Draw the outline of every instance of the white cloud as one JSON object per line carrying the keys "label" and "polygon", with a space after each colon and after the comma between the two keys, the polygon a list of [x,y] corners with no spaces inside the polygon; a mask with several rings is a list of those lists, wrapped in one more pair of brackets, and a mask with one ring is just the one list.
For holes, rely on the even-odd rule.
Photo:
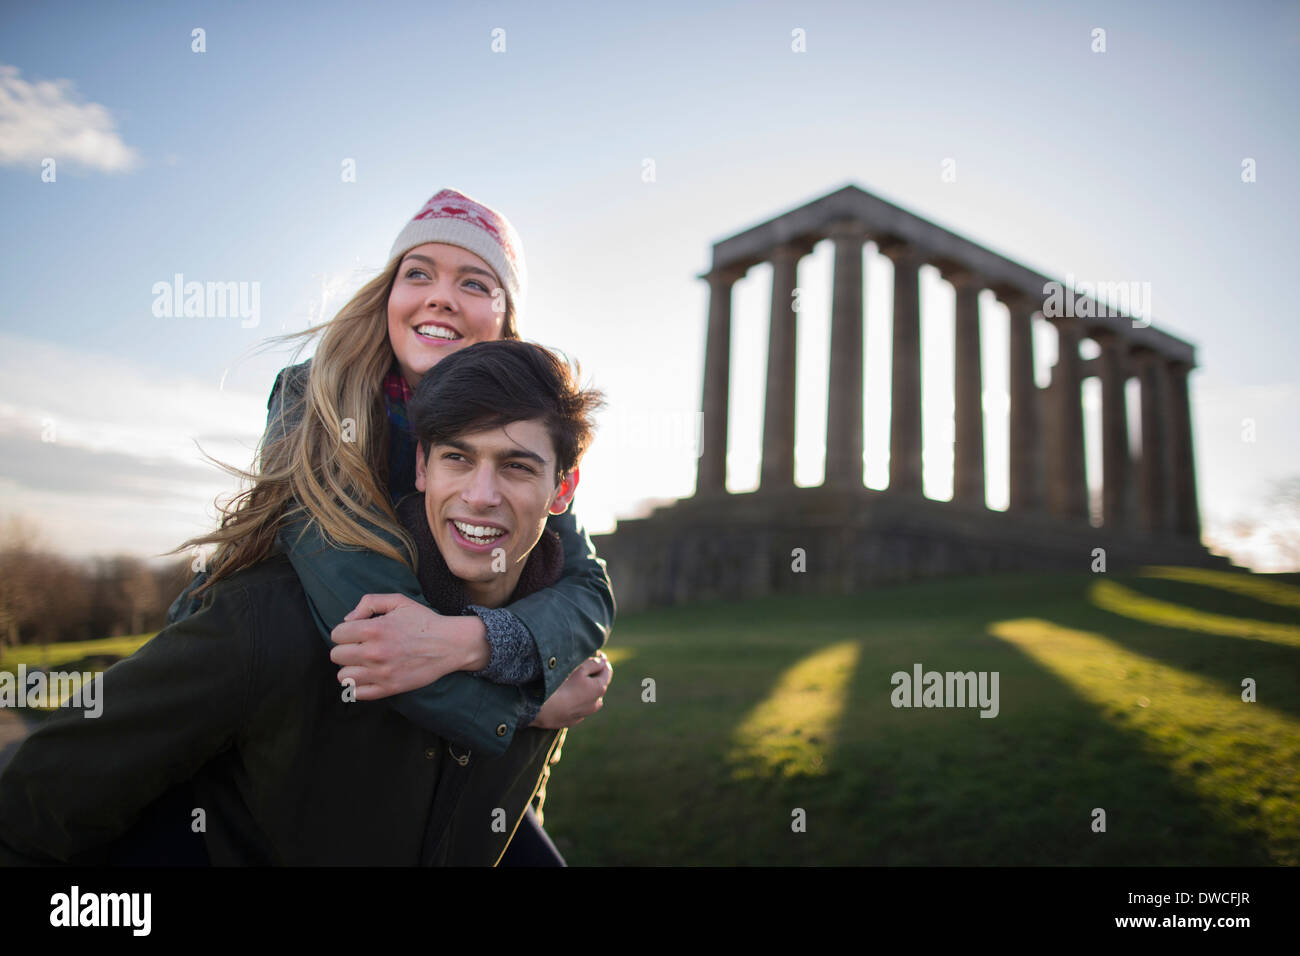
{"label": "white cloud", "polygon": [[204,383],[178,376],[166,379],[138,371],[118,360],[40,340],[0,333],[0,433],[26,433],[37,439],[43,430],[54,427],[54,441],[97,452],[113,451],[146,461],[191,462],[202,459],[194,444],[196,438],[209,453],[230,456],[231,463],[246,464],[266,424],[266,396],[220,389],[217,382]]}
{"label": "white cloud", "polygon": [[75,493],[47,491],[18,483],[0,474],[0,515],[22,515],[36,530],[36,546],[74,558],[128,554],[144,558],[159,558],[189,538],[212,531],[218,524],[214,502],[219,495],[227,495],[234,487],[195,485],[184,495],[155,500],[85,490]]}
{"label": "white cloud", "polygon": [[[1195,427],[1195,451],[1199,481],[1198,494],[1206,538],[1216,550],[1230,555],[1235,562],[1262,571],[1290,570],[1284,556],[1269,542],[1269,535],[1287,530],[1277,524],[1280,516],[1268,505],[1268,497],[1279,481],[1300,475],[1300,420],[1294,413],[1300,401],[1300,385],[1288,382],[1251,384],[1197,383],[1193,391],[1193,415]],[[1241,521],[1250,527],[1240,533],[1234,526]]]}
{"label": "white cloud", "polygon": [[219,389],[218,384],[147,374],[120,361],[52,343],[0,333],[0,511],[23,514],[41,527],[53,549],[76,555],[91,553],[156,553],[215,525],[214,499],[237,490],[238,483],[204,459],[195,443],[219,461],[248,468],[266,419],[266,395]]}
{"label": "white cloud", "polygon": [[139,160],[136,150],[124,143],[117,131],[115,118],[106,107],[97,103],[82,102],[75,92],[72,81],[64,79],[31,83],[23,79],[17,67],[0,64],[0,164],[17,166],[38,163],[46,157],[106,172],[124,172],[134,168]]}

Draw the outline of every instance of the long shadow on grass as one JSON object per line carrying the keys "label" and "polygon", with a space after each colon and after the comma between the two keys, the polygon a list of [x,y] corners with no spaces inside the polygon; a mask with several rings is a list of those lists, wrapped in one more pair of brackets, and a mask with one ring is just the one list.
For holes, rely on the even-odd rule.
{"label": "long shadow on grass", "polygon": [[[1108,634],[1115,641],[1127,649],[1224,685],[1225,692],[1240,694],[1243,678],[1252,677],[1257,681],[1260,703],[1300,719],[1300,648],[1258,638],[1189,631],[1136,620],[1093,605],[1088,598],[1091,581],[1081,581],[1078,601],[1058,612],[1055,619],[1065,626]],[[1125,587],[1137,593],[1176,605],[1242,620],[1259,620],[1300,627],[1300,616],[1295,610],[1193,584],[1133,576],[1112,576]]]}
{"label": "long shadow on grass", "polygon": [[[617,640],[637,652],[617,673],[601,715],[570,734],[565,757],[548,787],[547,826],[573,864],[1116,864],[1120,865],[1263,864],[1271,860],[1260,839],[1205,803],[1139,735],[1109,720],[1071,685],[987,629],[1000,620],[1029,616],[1079,626],[1062,608],[1078,608],[1079,578],[1050,575],[1042,578],[976,578],[823,601],[774,598],[737,605],[700,605],[623,618]],[[737,780],[736,734],[799,662],[848,640],[860,645],[842,713],[819,772]],[[893,709],[890,674],[919,662],[927,669],[1000,672],[1000,714],[984,720],[975,709]],[[1092,832],[1092,810],[1107,810],[1107,832]],[[645,678],[655,679],[655,702],[645,701]],[[806,814],[803,833],[792,828],[796,809]],[[1092,627],[1113,640],[1124,639],[1115,628]]]}
{"label": "long shadow on grass", "polygon": [[[983,616],[936,617],[928,588],[926,609],[914,615],[865,622],[874,605],[869,595],[860,606],[861,653],[841,731],[828,757],[828,772],[821,776],[773,780],[753,804],[765,822],[750,829],[753,862],[784,863],[971,864],[1114,864],[1265,863],[1270,858],[1254,837],[1214,815],[1137,737],[1107,721],[1071,686],[1016,649],[986,634],[990,621]],[[891,676],[918,663],[926,670],[999,671],[1001,708],[997,718],[980,718],[976,709],[896,709],[890,704]],[[802,807],[808,813],[808,832],[796,839],[768,832],[790,807]],[[1093,808],[1107,810],[1107,833],[1091,830]]]}
{"label": "long shadow on grass", "polygon": [[[850,792],[862,789],[853,779],[874,787],[884,814],[916,819],[905,827],[926,862],[1092,862],[1133,863],[1262,862],[1288,848],[1263,845],[1267,842],[1225,811],[1218,793],[1211,802],[1170,765],[1171,753],[1152,752],[1151,739],[1117,725],[1070,682],[1046,673],[1037,660],[1023,660],[1016,666],[981,661],[979,648],[944,630],[954,627],[939,620],[927,626],[934,634],[911,635],[903,660],[883,661],[869,652],[861,657],[866,686],[860,684],[845,719],[853,728],[880,722],[882,745],[861,741],[854,755],[843,745],[839,760]],[[886,714],[881,703],[894,670],[910,671],[913,663],[940,670],[1001,670],[1004,689],[1021,693],[1032,708],[1020,714],[1014,706],[994,720],[961,721],[972,712],[956,710],[901,710]],[[1111,841],[1076,842],[1079,831],[1100,839],[1090,828],[1060,834],[1056,824],[1072,795],[1108,791],[1137,825],[1117,833],[1111,821]],[[916,857],[888,835],[882,847],[882,862],[907,862]],[[983,840],[1009,820],[1011,832],[994,840],[997,847],[986,851],[971,830],[983,830]],[[922,650],[947,657],[955,650],[961,658],[954,665],[921,658]],[[892,654],[888,636],[875,635],[868,646]],[[1246,811],[1255,810],[1251,801],[1231,798],[1227,805]],[[1091,822],[1092,806],[1068,810]],[[1195,741],[1174,744],[1175,757],[1179,748],[1195,750]],[[1051,780],[1049,793],[1036,792],[1040,780]],[[974,618],[969,633],[985,631]],[[854,831],[852,825],[840,824],[842,836]],[[872,833],[859,829],[865,842],[869,848]],[[874,768],[869,759],[878,753],[884,756]],[[903,725],[890,717],[906,717]]]}
{"label": "long shadow on grass", "polygon": [[[754,862],[754,802],[771,789],[766,780],[737,781],[729,757],[736,749],[735,731],[776,687],[782,674],[814,650],[837,639],[841,628],[808,617],[807,610],[784,598],[735,605],[713,604],[670,609],[622,618],[614,642],[636,651],[625,664],[618,665],[601,713],[568,734],[564,758],[548,785],[546,827],[572,864],[693,864],[726,865]],[[789,811],[775,833],[789,832]]]}

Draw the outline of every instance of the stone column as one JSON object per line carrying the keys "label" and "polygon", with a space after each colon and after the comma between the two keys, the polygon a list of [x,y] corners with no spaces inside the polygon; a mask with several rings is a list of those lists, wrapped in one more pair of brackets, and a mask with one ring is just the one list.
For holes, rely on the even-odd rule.
{"label": "stone column", "polygon": [[860,489],[863,485],[864,424],[863,417],[863,347],[864,329],[862,252],[866,234],[859,224],[852,222],[835,223],[828,233],[835,245],[825,475],[825,485]]}
{"label": "stone column", "polygon": [[1161,534],[1171,529],[1168,519],[1169,477],[1167,442],[1165,426],[1169,419],[1166,359],[1150,349],[1140,348],[1133,353],[1140,366],[1141,398],[1141,507],[1142,527],[1151,534]]}
{"label": "stone column", "polygon": [[1009,511],[1021,514],[1037,513],[1043,509],[1043,486],[1039,389],[1035,380],[1032,335],[1032,317],[1037,307],[1033,300],[1013,290],[1000,289],[995,292],[1009,310],[1009,455],[1010,461],[1009,484]]}
{"label": "stone column", "polygon": [[1198,540],[1201,534],[1191,424],[1188,376],[1192,366],[1187,363],[1177,361],[1170,364],[1170,375],[1174,454],[1173,459],[1175,498],[1175,529],[1178,534]]}
{"label": "stone column", "polygon": [[1085,463],[1079,344],[1083,334],[1082,324],[1073,317],[1050,317],[1058,333],[1058,360],[1053,372],[1054,409],[1052,419],[1057,438],[1055,455],[1050,468],[1050,500],[1053,513],[1064,519],[1087,521],[1089,515]]}
{"label": "stone column", "polygon": [[732,288],[743,272],[731,270],[709,272],[705,277],[711,286],[705,360],[702,412],[701,444],[697,475],[696,494],[725,494],[726,461],[729,415],[729,385]]}
{"label": "stone column", "polygon": [[923,492],[920,327],[919,304],[919,268],[925,261],[918,250],[902,242],[894,241],[882,244],[880,251],[894,263],[891,405],[890,469],[889,492],[921,496]]}
{"label": "stone column", "polygon": [[799,259],[809,251],[807,245],[787,243],[774,248],[772,252],[773,276],[760,485],[765,490],[783,490],[794,486],[795,402],[796,392],[796,318],[792,296],[797,284],[797,267]]}
{"label": "stone column", "polygon": [[1129,510],[1131,473],[1127,414],[1126,383],[1128,376],[1127,345],[1117,332],[1099,331],[1092,335],[1101,348],[1098,364],[1102,394],[1103,520],[1103,526],[1108,529],[1123,532],[1131,530],[1133,517]]}
{"label": "stone column", "polygon": [[984,507],[986,503],[979,296],[983,283],[979,276],[965,270],[951,269],[943,275],[953,286],[956,294],[954,332],[954,427],[955,431],[953,500],[973,507]]}

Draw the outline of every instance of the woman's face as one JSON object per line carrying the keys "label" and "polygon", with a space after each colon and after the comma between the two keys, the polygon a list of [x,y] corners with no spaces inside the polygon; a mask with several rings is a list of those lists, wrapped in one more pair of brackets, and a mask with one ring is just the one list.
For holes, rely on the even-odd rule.
{"label": "woman's face", "polygon": [[506,313],[493,307],[496,302],[505,303],[504,292],[494,297],[494,293],[502,284],[490,266],[478,256],[460,247],[441,243],[427,243],[407,251],[398,269],[388,301],[388,336],[404,378],[413,389],[422,376],[443,357],[476,342],[501,339]]}

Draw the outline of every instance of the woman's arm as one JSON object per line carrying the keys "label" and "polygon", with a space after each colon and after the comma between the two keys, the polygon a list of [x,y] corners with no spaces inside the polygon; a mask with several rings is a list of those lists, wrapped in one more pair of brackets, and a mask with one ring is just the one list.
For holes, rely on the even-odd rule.
{"label": "woman's arm", "polygon": [[556,584],[519,600],[506,607],[530,632],[540,655],[545,688],[543,696],[547,700],[578,666],[604,646],[615,618],[616,606],[605,562],[599,558],[589,537],[575,516],[571,503],[565,513],[548,517],[547,527],[560,535],[565,557],[562,577]]}

